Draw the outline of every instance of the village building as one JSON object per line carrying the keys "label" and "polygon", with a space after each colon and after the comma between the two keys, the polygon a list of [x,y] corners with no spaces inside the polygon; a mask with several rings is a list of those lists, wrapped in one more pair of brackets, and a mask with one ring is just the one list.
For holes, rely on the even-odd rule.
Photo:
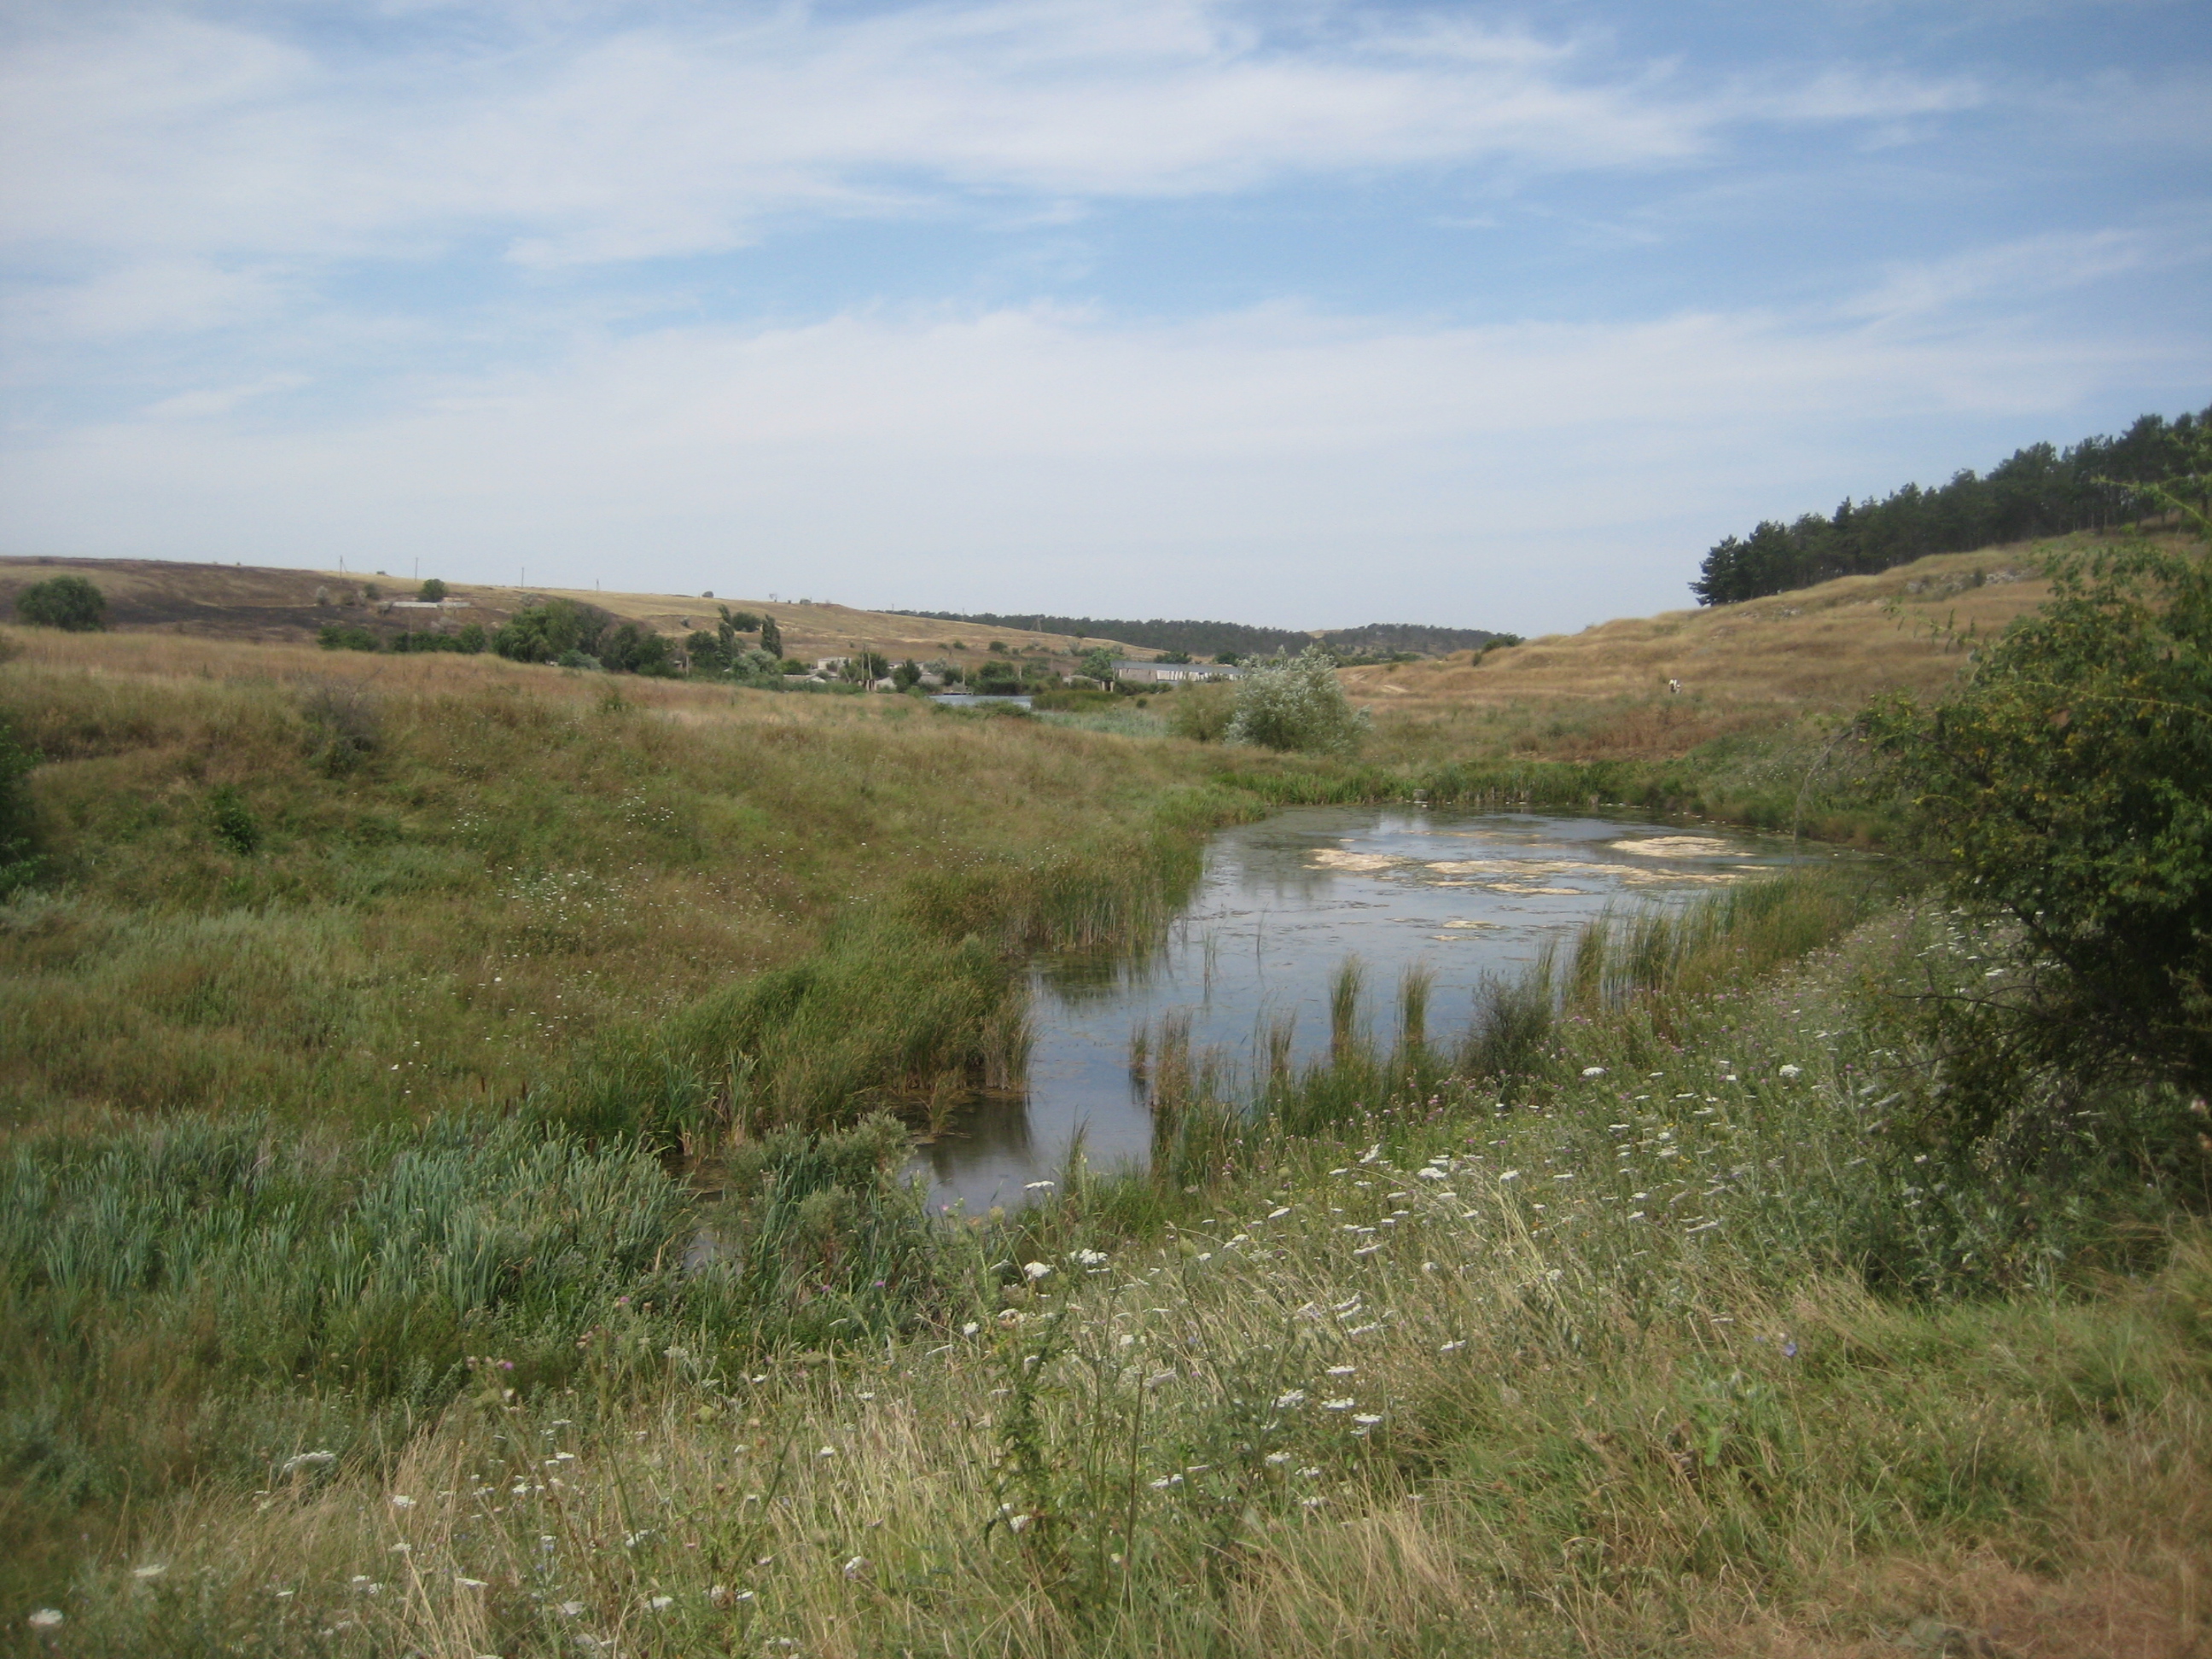
{"label": "village building", "polygon": [[1132,684],[1172,684],[1210,681],[1235,681],[1243,678],[1247,671],[1242,667],[1218,664],[1193,663],[1178,664],[1156,660],[1118,659],[1114,662],[1115,677],[1122,683]]}

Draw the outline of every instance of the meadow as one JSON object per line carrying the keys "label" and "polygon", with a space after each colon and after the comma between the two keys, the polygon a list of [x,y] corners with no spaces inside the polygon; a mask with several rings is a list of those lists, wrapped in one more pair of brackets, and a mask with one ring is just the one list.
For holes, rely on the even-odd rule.
{"label": "meadow", "polygon": [[[1166,1048],[1149,1059],[1158,1135],[1149,1176],[1104,1180],[1075,1160],[1040,1203],[1013,1216],[942,1217],[898,1180],[909,1124],[953,1094],[1019,1071],[1026,954],[1062,945],[1144,946],[1188,886],[1209,830],[1296,799],[1620,800],[1668,790],[1805,806],[1790,762],[1739,748],[1624,757],[1465,742],[1441,720],[1382,730],[1359,764],[1269,756],[1162,736],[1146,720],[957,715],[902,698],[801,698],[443,656],[375,659],[167,636],[10,634],[0,686],[31,774],[40,873],[0,907],[5,1042],[0,1618],[21,1650],[81,1653],[1850,1653],[2190,1654],[2204,1646],[2212,1271],[2192,1101],[2116,1081],[1962,1146],[1942,1133],[1948,1076],[1918,1007],[1979,979],[2006,947],[1950,911],[1905,862],[1727,892],[1678,917],[1613,917],[1468,1008],[1431,1008],[1420,983],[1343,989],[1395,1001],[1395,1039],[1237,1084]],[[1811,794],[1830,828],[1878,838],[1893,806],[1869,769]]]}

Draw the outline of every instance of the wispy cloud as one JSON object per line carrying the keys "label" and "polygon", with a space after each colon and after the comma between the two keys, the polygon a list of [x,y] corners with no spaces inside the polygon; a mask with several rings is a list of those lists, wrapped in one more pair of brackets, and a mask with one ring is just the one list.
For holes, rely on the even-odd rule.
{"label": "wispy cloud", "polygon": [[0,207],[17,241],[64,247],[390,257],[491,232],[530,261],[629,259],[730,247],[782,216],[915,213],[969,193],[1134,199],[1226,192],[1295,176],[1346,177],[1413,166],[1509,166],[1522,173],[1661,166],[1704,153],[1735,123],[1864,121],[1956,108],[1973,95],[1958,82],[1834,71],[1699,90],[1566,40],[1462,21],[1383,29],[1332,12],[1330,28],[1260,29],[1245,11],[1196,0],[1000,1],[837,16],[791,8],[640,22],[613,9],[606,23],[466,38],[401,35],[377,55],[178,15],[114,15],[17,39],[0,86],[13,167],[0,182]]}

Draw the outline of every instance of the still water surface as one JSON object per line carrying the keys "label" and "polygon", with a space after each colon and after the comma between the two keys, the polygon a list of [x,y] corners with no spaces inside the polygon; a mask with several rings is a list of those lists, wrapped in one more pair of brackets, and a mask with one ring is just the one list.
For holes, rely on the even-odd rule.
{"label": "still water surface", "polygon": [[1533,961],[1547,937],[1575,929],[1602,911],[1669,903],[1795,863],[1832,857],[1818,848],[1794,855],[1789,840],[1627,820],[1397,808],[1297,808],[1219,833],[1210,845],[1200,883],[1159,951],[1144,961],[1053,957],[1032,964],[1034,1044],[1025,1092],[979,1100],[915,1157],[939,1205],[963,1205],[970,1214],[1030,1197],[1029,1183],[1057,1176],[1079,1129],[1089,1164],[1101,1170],[1141,1164],[1149,1151],[1152,1120],[1128,1065],[1132,1033],[1170,1013],[1188,1013],[1193,1056],[1211,1048],[1248,1073],[1270,1022],[1294,1015],[1296,1060],[1309,1063],[1328,1047],[1330,979],[1348,955],[1364,965],[1368,1029],[1378,1042],[1391,1039],[1399,976],[1416,963],[1434,972],[1428,1029],[1438,1040],[1455,1036],[1468,1023],[1478,981]]}

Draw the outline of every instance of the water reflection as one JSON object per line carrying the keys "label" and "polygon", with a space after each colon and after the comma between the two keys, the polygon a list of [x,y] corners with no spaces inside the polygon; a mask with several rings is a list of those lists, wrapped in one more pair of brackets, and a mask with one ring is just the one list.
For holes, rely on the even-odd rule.
{"label": "water reflection", "polygon": [[1675,902],[1794,861],[1787,841],[1591,817],[1459,813],[1422,809],[1300,808],[1221,832],[1212,842],[1197,889],[1157,951],[1137,962],[1103,954],[1063,953],[1033,963],[1033,1049],[1026,1095],[977,1099],[916,1157],[939,1202],[980,1209],[1022,1201],[1033,1183],[1057,1176],[1077,1133],[1095,1168],[1142,1163],[1151,1145],[1152,1116],[1131,1077],[1131,1034],[1187,1021],[1188,1060],[1236,1071],[1311,1063],[1342,1030],[1342,1006],[1332,1012],[1329,982],[1349,955],[1361,959],[1366,994],[1358,1024],[1369,1040],[1389,1041],[1398,990],[1408,969],[1431,976],[1426,1021],[1433,1036],[1448,1039],[1466,1024],[1479,980],[1532,960],[1547,935],[1576,927],[1607,908]]}

